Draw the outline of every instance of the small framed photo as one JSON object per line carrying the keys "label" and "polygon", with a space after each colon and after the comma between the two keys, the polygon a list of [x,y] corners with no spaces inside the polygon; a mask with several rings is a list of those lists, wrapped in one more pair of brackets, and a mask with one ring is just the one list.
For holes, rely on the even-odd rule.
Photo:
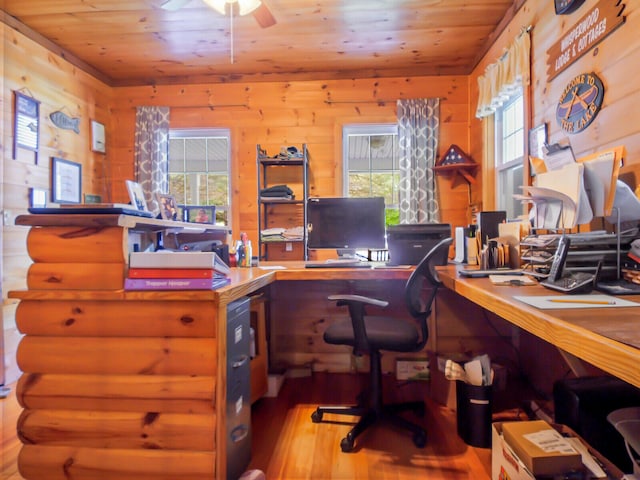
{"label": "small framed photo", "polygon": [[215,206],[202,206],[184,205],[183,208],[184,221],[194,223],[215,224]]}
{"label": "small framed photo", "polygon": [[55,203],[66,203],[77,204],[81,203],[81,196],[82,164],[55,157],[52,157],[51,168],[51,200]]}
{"label": "small framed photo", "polygon": [[136,210],[148,212],[147,204],[144,196],[144,192],[141,185],[139,183],[129,180],[125,181],[129,195],[131,204],[135,207]]}
{"label": "small framed photo", "polygon": [[542,159],[544,155],[544,147],[547,143],[547,127],[546,122],[529,130],[529,155],[538,158]]}
{"label": "small framed photo", "polygon": [[35,208],[42,208],[46,207],[47,199],[47,191],[43,189],[35,188],[30,188],[30,207]]}
{"label": "small framed photo", "polygon": [[87,204],[97,204],[102,203],[102,197],[101,195],[85,193],[84,196],[84,203]]}
{"label": "small framed photo", "polygon": [[91,120],[91,148],[93,152],[106,153],[106,148],[105,129],[104,124],[94,120]]}
{"label": "small framed photo", "polygon": [[156,199],[160,208],[161,217],[165,220],[178,220],[178,206],[174,196],[165,194],[156,193]]}

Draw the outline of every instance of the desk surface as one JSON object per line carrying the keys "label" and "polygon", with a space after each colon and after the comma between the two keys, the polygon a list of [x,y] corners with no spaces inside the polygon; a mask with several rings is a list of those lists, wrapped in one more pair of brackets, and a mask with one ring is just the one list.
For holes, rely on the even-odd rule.
{"label": "desk surface", "polygon": [[[612,309],[560,309],[540,310],[516,300],[512,296],[523,295],[549,295],[554,293],[540,285],[530,286],[494,286],[488,278],[465,278],[458,275],[459,266],[449,265],[440,269],[441,279],[446,287],[519,327],[577,357],[640,388],[640,307],[624,307]],[[628,300],[640,302],[640,295],[623,297]]]}

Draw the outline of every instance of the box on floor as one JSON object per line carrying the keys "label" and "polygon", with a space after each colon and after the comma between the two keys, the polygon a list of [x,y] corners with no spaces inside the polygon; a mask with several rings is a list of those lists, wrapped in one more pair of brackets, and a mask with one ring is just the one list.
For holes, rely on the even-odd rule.
{"label": "box on floor", "polygon": [[[492,469],[491,480],[556,480],[558,476],[549,476],[533,475],[514,451],[512,447],[505,441],[503,433],[503,426],[505,422],[495,422],[492,426]],[[582,478],[624,479],[624,474],[617,467],[590,446],[572,430],[563,425],[553,425],[553,428],[560,432],[564,437],[572,437],[578,440],[595,460],[596,463],[603,469],[606,474],[604,477],[595,477],[587,474],[567,477],[563,476],[559,478],[584,479]],[[582,471],[587,472],[586,467],[583,466]]]}

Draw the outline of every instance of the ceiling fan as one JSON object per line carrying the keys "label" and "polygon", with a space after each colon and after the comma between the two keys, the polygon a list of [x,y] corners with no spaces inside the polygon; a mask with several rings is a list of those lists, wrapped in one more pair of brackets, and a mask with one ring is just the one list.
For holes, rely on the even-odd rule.
{"label": "ceiling fan", "polygon": [[[226,15],[228,8],[230,17],[236,14],[243,16],[252,13],[257,22],[262,28],[266,28],[275,25],[276,21],[268,7],[262,0],[201,0],[206,4],[218,12],[222,15]],[[162,9],[173,11],[180,9],[191,0],[166,0],[160,5]]]}

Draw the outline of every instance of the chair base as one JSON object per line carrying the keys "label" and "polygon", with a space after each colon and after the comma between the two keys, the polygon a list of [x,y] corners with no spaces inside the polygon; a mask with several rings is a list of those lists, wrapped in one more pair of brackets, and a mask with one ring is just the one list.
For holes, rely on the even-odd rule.
{"label": "chair base", "polygon": [[340,415],[359,416],[360,420],[356,424],[341,441],[340,446],[342,451],[346,453],[353,451],[356,438],[369,427],[381,421],[386,421],[398,427],[408,430],[413,434],[412,439],[417,448],[425,448],[427,440],[426,430],[398,415],[398,413],[405,411],[413,411],[420,416],[424,416],[425,412],[425,406],[424,402],[418,401],[414,402],[409,402],[383,405],[375,408],[360,406],[318,406],[311,416],[313,422],[318,423],[322,421],[324,414],[333,414]]}

